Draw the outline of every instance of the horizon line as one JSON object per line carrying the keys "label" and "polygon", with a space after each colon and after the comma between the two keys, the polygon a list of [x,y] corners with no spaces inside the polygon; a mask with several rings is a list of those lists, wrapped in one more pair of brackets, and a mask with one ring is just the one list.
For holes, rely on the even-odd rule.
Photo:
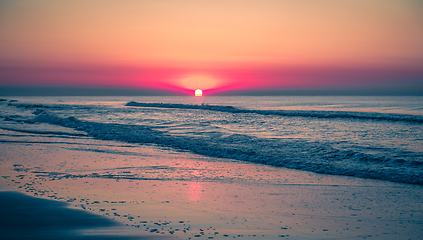
{"label": "horizon line", "polygon": [[[279,96],[423,96],[423,88],[418,88],[407,86],[375,87],[370,87],[365,86],[361,87],[337,87],[315,88],[272,89],[259,89],[255,90],[251,89],[240,90],[212,91],[203,90],[203,96]],[[70,86],[32,86],[6,85],[0,86],[0,96],[89,96],[192,96],[185,92],[181,92],[162,89],[132,88],[106,87],[92,87]],[[192,95],[194,97],[194,89]]]}

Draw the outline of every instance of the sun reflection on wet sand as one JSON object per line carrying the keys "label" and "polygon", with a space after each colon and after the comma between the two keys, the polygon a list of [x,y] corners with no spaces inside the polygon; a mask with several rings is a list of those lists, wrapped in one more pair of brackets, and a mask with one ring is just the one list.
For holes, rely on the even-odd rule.
{"label": "sun reflection on wet sand", "polygon": [[[416,208],[401,203],[413,204],[422,194],[420,186],[407,185],[407,188],[398,188],[401,184],[344,177],[328,176],[305,172],[219,159],[212,159],[186,153],[176,152],[151,146],[139,146],[135,148],[130,145],[110,146],[110,142],[95,140],[89,150],[74,145],[74,149],[69,149],[69,144],[45,145],[41,144],[23,145],[3,145],[0,152],[9,161],[1,163],[2,175],[0,182],[3,186],[29,194],[68,202],[74,207],[109,217],[134,227],[138,232],[159,233],[186,239],[195,236],[212,236],[216,239],[235,238],[242,235],[243,239],[275,239],[282,235],[300,238],[334,236],[341,238],[372,235],[386,233],[413,236],[407,228],[387,224],[397,217],[407,222],[409,227],[419,231],[423,229],[417,224],[422,214],[411,210]],[[394,211],[384,207],[384,203],[388,199],[397,206]],[[399,192],[398,197],[388,192]],[[26,139],[20,136],[21,141]]]}
{"label": "sun reflection on wet sand", "polygon": [[194,201],[202,200],[201,199],[203,189],[203,185],[199,182],[190,182],[189,184],[188,182],[189,194],[189,200]]}

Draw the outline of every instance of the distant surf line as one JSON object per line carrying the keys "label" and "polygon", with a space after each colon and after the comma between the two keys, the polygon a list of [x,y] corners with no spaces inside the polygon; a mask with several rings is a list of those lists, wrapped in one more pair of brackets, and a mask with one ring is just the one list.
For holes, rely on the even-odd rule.
{"label": "distant surf line", "polygon": [[258,110],[240,109],[232,106],[212,105],[203,104],[199,105],[183,104],[159,103],[143,103],[131,101],[124,105],[126,106],[133,107],[168,108],[173,109],[195,109],[215,111],[231,113],[253,113],[263,115],[271,115],[291,117],[303,117],[327,119],[332,119],[339,118],[348,119],[371,120],[384,121],[405,122],[421,124],[423,123],[423,117],[412,115],[387,113],[367,112],[330,111],[301,110]]}

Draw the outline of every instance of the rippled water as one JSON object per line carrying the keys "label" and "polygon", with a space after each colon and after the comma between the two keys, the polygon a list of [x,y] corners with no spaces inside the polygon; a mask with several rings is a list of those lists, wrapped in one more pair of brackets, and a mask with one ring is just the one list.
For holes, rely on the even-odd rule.
{"label": "rippled water", "polygon": [[96,139],[118,141],[136,144],[152,144],[172,148],[178,151],[186,151],[210,157],[224,158],[322,173],[380,179],[399,182],[422,184],[423,162],[423,97],[196,97],[57,97],[53,98],[15,98],[18,102],[0,101],[1,120],[0,129],[30,133],[72,137],[90,150],[90,145],[86,139]]}

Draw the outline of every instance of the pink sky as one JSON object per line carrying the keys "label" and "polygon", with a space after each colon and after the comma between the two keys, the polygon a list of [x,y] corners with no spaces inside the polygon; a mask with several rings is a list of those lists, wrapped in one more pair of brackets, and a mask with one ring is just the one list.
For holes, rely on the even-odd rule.
{"label": "pink sky", "polygon": [[192,0],[178,1],[157,0],[153,1],[101,1],[7,0],[0,2],[0,85],[29,85],[152,88],[188,92],[197,88],[207,91],[348,87],[406,86],[423,89],[423,2],[414,0],[391,1],[377,0],[364,0],[288,1],[272,0],[196,1]]}

